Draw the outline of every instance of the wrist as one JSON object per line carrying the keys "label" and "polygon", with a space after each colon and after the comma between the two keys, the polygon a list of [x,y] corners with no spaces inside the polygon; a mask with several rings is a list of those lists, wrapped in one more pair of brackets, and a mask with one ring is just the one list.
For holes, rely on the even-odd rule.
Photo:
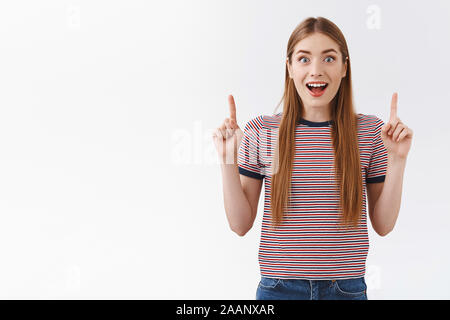
{"label": "wrist", "polygon": [[405,165],[406,163],[407,157],[405,156],[401,156],[390,154],[388,154],[388,162],[395,164],[401,165]]}

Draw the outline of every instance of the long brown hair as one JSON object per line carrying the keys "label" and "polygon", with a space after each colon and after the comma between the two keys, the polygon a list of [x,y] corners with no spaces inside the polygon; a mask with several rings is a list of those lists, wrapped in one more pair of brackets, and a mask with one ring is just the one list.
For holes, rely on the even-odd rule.
{"label": "long brown hair", "polygon": [[[324,17],[310,17],[301,22],[295,29],[290,36],[287,47],[287,57],[292,65],[292,55],[296,44],[303,39],[316,32],[327,35],[337,43],[342,54],[343,63],[347,58],[347,67],[346,76],[342,79],[336,95],[331,102],[331,114],[333,122],[332,131],[332,139],[334,151],[334,163],[337,185],[340,195],[340,208],[342,213],[340,221],[342,226],[353,226],[357,227],[362,214],[363,190],[357,132],[357,116],[353,109],[350,61],[347,44],[341,31],[334,23]],[[271,186],[271,204],[272,226],[279,226],[283,219],[284,210],[288,207],[289,197],[291,193],[291,178],[295,148],[295,132],[297,123],[304,116],[304,108],[293,81],[289,76],[288,69],[286,65],[285,78],[285,87],[283,96],[277,107],[284,101],[284,107],[278,134],[273,163],[273,172]]]}

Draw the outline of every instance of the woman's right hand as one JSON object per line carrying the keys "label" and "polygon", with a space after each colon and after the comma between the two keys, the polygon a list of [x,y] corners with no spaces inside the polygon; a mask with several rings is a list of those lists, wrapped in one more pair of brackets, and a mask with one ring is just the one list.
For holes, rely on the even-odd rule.
{"label": "woman's right hand", "polygon": [[226,164],[232,164],[237,163],[237,155],[241,141],[243,136],[243,132],[239,127],[236,120],[236,108],[233,96],[229,94],[228,98],[230,117],[225,119],[221,126],[215,129],[213,133],[213,139],[216,149],[221,160]]}

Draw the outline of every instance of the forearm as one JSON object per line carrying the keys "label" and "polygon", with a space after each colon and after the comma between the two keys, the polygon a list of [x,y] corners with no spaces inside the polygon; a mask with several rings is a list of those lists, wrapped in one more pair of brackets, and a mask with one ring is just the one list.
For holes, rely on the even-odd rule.
{"label": "forearm", "polygon": [[393,229],[399,213],[401,202],[403,179],[406,162],[406,158],[398,158],[388,155],[387,171],[382,191],[374,207],[373,219],[374,227],[380,234],[385,235]]}
{"label": "forearm", "polygon": [[245,234],[251,226],[251,207],[243,190],[241,183],[237,164],[223,164],[222,162],[221,167],[223,179],[223,186],[224,204],[227,217],[230,227],[233,231],[240,235]]}

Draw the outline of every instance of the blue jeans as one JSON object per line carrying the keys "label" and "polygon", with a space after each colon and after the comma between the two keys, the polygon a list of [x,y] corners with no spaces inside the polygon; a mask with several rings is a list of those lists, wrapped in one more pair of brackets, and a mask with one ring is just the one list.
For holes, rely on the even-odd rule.
{"label": "blue jeans", "polygon": [[352,279],[320,280],[286,279],[262,277],[262,276],[256,292],[256,300],[367,300],[367,286],[364,277]]}

